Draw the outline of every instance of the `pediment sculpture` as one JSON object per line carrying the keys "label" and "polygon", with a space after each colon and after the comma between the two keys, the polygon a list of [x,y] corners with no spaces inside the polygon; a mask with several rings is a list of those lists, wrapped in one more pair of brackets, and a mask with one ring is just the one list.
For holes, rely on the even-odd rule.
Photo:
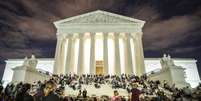
{"label": "pediment sculpture", "polygon": [[160,63],[161,63],[162,69],[169,68],[169,67],[176,66],[174,63],[173,58],[172,60],[170,55],[167,56],[165,53],[163,56],[163,58],[161,58]]}
{"label": "pediment sculpture", "polygon": [[36,68],[38,61],[35,57],[36,56],[32,55],[31,58],[29,58],[25,57],[24,61],[23,66],[34,68]]}

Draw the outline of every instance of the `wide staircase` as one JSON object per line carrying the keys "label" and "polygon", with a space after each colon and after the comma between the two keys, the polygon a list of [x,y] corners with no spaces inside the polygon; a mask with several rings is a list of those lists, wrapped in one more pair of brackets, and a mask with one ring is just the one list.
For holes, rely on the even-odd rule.
{"label": "wide staircase", "polygon": [[[111,84],[105,84],[99,85],[102,87],[98,88],[95,88],[94,84],[89,85],[83,84],[82,85],[81,91],[82,89],[82,92],[85,88],[87,91],[87,95],[90,96],[101,96],[103,95],[112,96],[114,95],[113,91],[114,93],[114,90],[116,90],[120,93],[118,94],[122,96],[128,97],[129,94],[128,93],[125,89],[120,88],[118,89],[113,89]],[[73,96],[77,96],[79,92],[79,90],[74,90],[67,85],[65,88],[65,95]]]}

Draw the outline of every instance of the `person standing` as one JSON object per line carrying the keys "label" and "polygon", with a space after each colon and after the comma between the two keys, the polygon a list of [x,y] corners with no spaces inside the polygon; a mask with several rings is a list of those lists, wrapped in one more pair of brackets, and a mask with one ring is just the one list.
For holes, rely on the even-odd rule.
{"label": "person standing", "polygon": [[140,101],[140,97],[139,99],[141,92],[137,87],[139,86],[137,84],[133,84],[133,86],[131,90],[131,96],[130,94],[131,99],[130,97],[131,101]]}
{"label": "person standing", "polygon": [[111,97],[111,101],[121,101],[121,99],[117,90],[114,90],[114,96]]}
{"label": "person standing", "polygon": [[56,95],[54,91],[56,87],[56,86],[54,82],[50,80],[51,81],[47,81],[45,85],[45,88],[43,90],[42,95],[35,96],[35,101],[61,101],[61,100],[57,94]]}
{"label": "person standing", "polygon": [[[23,85],[21,90],[18,90],[17,94],[16,95],[15,101],[34,101],[33,97],[29,94],[30,88],[31,88],[31,84],[30,84],[27,83]],[[18,87],[18,89],[19,89],[19,88]]]}

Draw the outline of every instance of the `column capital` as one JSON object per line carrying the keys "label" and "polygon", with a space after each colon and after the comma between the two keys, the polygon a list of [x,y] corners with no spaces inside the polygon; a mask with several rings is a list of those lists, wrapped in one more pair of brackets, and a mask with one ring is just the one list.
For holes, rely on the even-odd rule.
{"label": "column capital", "polygon": [[113,33],[114,37],[114,38],[118,38],[120,35],[120,33]]}
{"label": "column capital", "polygon": [[139,32],[137,33],[138,37],[138,38],[142,38],[143,32]]}
{"label": "column capital", "polygon": [[103,37],[106,38],[109,36],[108,33],[103,33]]}
{"label": "column capital", "polygon": [[132,33],[130,34],[132,38],[135,38],[136,37],[136,33]]}
{"label": "column capital", "polygon": [[94,38],[96,34],[97,33],[91,32],[90,34],[91,38]]}
{"label": "column capital", "polygon": [[143,34],[143,32],[138,32],[138,34],[142,36]]}
{"label": "column capital", "polygon": [[132,33],[130,34],[131,36],[135,41],[141,39],[142,37],[142,33]]}
{"label": "column capital", "polygon": [[79,39],[84,39],[84,35],[85,36],[83,33],[79,33],[78,36]]}
{"label": "column capital", "polygon": [[138,33],[134,33],[132,34],[136,37],[142,37],[143,33],[144,32],[136,32]]}
{"label": "column capital", "polygon": [[68,34],[64,37],[67,38],[72,38],[73,36],[73,34]]}
{"label": "column capital", "polygon": [[57,40],[61,40],[65,39],[66,35],[62,34],[57,34]]}
{"label": "column capital", "polygon": [[125,33],[125,36],[130,37],[131,37],[131,33]]}
{"label": "column capital", "polygon": [[130,37],[132,37],[130,33],[123,33],[122,38],[125,40],[130,39]]}
{"label": "column capital", "polygon": [[124,37],[126,33],[119,33],[119,37],[124,38]]}

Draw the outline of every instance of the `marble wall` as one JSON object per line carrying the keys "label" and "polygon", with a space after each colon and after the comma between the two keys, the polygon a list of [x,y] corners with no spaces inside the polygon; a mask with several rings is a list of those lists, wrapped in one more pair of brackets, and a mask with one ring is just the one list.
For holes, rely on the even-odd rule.
{"label": "marble wall", "polygon": [[[193,87],[197,86],[200,81],[200,78],[198,72],[196,62],[198,62],[194,59],[186,59],[182,58],[182,59],[173,58],[174,62],[177,66],[183,66],[181,67],[185,68],[186,76],[185,80]],[[3,78],[2,80],[6,83],[10,82],[11,81],[13,76],[13,72],[12,68],[14,68],[23,64],[23,59],[9,59],[6,61],[6,65],[4,73]],[[157,71],[161,69],[162,68],[160,62],[160,58],[145,58],[145,65],[146,73],[150,73],[152,71]],[[53,72],[54,60],[53,58],[48,58],[44,59],[38,59],[37,69],[39,69],[43,71],[49,71],[51,73]]]}

